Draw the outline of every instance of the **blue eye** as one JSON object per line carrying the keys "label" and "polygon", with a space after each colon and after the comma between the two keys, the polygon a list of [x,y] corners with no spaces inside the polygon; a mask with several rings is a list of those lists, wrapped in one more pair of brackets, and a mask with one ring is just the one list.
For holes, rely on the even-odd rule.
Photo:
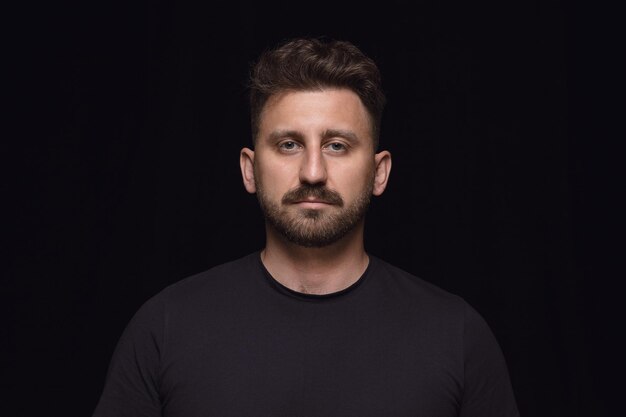
{"label": "blue eye", "polygon": [[279,145],[280,148],[284,150],[294,150],[297,146],[297,144],[293,141],[285,141]]}
{"label": "blue eye", "polygon": [[336,143],[331,143],[329,146],[330,149],[334,151],[341,151],[345,150],[345,146],[341,143],[340,143],[334,142]]}

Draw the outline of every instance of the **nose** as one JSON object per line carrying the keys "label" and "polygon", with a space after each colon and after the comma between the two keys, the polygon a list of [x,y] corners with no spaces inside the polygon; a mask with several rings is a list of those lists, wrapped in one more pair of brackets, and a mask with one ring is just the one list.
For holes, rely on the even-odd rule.
{"label": "nose", "polygon": [[321,149],[310,150],[312,149],[307,149],[302,159],[299,176],[301,183],[314,184],[322,184],[326,183],[327,177],[327,171],[325,162],[322,153]]}

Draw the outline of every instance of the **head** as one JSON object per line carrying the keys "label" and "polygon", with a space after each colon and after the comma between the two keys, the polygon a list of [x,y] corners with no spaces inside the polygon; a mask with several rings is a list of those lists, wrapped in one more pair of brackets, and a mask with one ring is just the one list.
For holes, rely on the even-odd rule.
{"label": "head", "polygon": [[252,129],[255,146],[253,150],[244,147],[241,153],[241,165],[245,188],[252,193],[256,193],[266,220],[268,233],[303,247],[322,247],[331,245],[347,235],[362,232],[363,220],[372,195],[381,195],[386,185],[391,165],[390,153],[385,151],[376,153],[384,97],[380,88],[380,78],[375,64],[350,43],[344,42],[297,39],[263,54],[252,72],[251,83]]}
{"label": "head", "polygon": [[381,78],[376,64],[351,43],[344,41],[324,41],[317,39],[296,39],[284,43],[276,48],[263,53],[252,70],[249,82],[252,137],[255,145],[259,131],[259,122],[265,105],[270,97],[286,91],[315,91],[344,88],[352,91],[358,96],[368,112],[374,146],[374,150],[378,148],[381,121],[385,102],[385,98],[381,85]]}

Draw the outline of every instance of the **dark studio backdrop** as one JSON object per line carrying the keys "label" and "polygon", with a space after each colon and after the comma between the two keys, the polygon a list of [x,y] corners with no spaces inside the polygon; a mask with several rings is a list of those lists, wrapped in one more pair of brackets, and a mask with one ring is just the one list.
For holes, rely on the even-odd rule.
{"label": "dark studio backdrop", "polygon": [[574,78],[581,71],[574,46],[581,40],[571,29],[567,12],[558,1],[517,2],[400,2],[360,3],[228,2],[228,6],[171,1],[113,4],[48,5],[26,13],[27,23],[17,35],[28,87],[15,104],[26,113],[22,128],[25,139],[15,146],[9,190],[14,196],[9,226],[8,263],[2,290],[8,296],[3,388],[12,415],[90,415],[100,395],[109,360],[123,328],[142,303],[172,282],[263,248],[263,223],[255,198],[244,191],[237,162],[240,148],[251,144],[245,84],[250,62],[264,49],[290,36],[324,36],[352,41],[379,63],[388,100],[380,145],[393,153],[393,167],[388,191],[373,202],[366,224],[367,251],[466,299],[484,316],[498,339],[507,360],[520,411],[525,416],[593,416],[609,413],[601,386],[609,351],[596,346],[610,326],[594,320],[605,312],[597,287],[590,287],[595,230],[587,222],[593,211],[587,197],[588,150],[580,138],[587,127],[572,103]]}

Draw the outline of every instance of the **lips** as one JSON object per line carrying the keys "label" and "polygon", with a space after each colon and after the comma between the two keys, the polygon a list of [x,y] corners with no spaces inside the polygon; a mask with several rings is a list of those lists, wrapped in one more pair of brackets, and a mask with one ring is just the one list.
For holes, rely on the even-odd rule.
{"label": "lips", "polygon": [[328,204],[334,204],[332,203],[327,201],[314,199],[308,199],[306,200],[301,200],[295,201],[295,204],[304,203],[311,203]]}

